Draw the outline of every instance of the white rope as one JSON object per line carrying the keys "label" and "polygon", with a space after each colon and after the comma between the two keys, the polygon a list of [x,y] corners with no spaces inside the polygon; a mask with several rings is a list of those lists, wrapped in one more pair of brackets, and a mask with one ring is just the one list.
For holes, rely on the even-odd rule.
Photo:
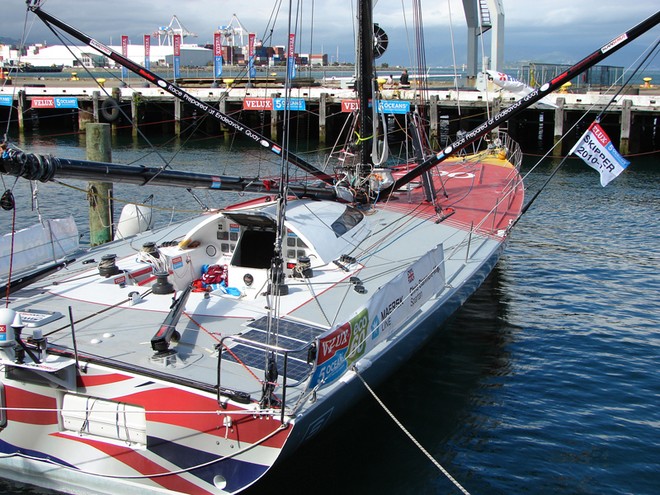
{"label": "white rope", "polygon": [[[187,415],[185,414],[199,415],[206,414],[220,416],[229,416],[233,415],[238,416],[267,416],[278,417],[282,414],[279,410],[269,409],[261,409],[247,410],[232,411],[226,410],[150,410],[146,411],[142,410],[136,410],[126,411],[126,414],[144,414],[144,413],[164,415],[166,414]],[[0,407],[0,411],[32,412],[39,413],[51,412],[52,413],[79,413],[86,414],[94,411],[91,409],[70,409],[54,408]]]}
{"label": "white rope", "polygon": [[358,378],[359,378],[367,389],[379,404],[395,423],[410,439],[419,449],[464,495],[470,495],[470,493],[454,478],[451,475],[421,444],[403,425],[386,406],[361,376],[355,367],[353,370]]}

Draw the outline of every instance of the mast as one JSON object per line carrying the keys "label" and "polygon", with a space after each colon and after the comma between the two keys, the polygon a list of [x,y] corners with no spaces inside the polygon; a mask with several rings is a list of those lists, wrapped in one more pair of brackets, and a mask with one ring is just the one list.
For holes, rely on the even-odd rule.
{"label": "mast", "polygon": [[373,163],[369,147],[366,142],[368,136],[373,136],[373,123],[372,114],[369,110],[369,103],[373,93],[374,75],[374,42],[373,19],[373,5],[372,0],[359,0],[357,19],[358,24],[356,88],[358,92],[359,110],[360,155],[359,170],[356,171],[358,175],[368,175]]}
{"label": "mast", "polygon": [[[283,152],[278,144],[263,136],[210,105],[196,98],[174,84],[164,79],[147,69],[137,64],[98,41],[42,10],[40,5],[42,0],[27,0],[28,8],[45,23],[50,26],[55,26],[82,42],[97,50],[109,58],[120,64],[151,83],[156,85],[176,97],[185,102],[193,105],[221,123],[241,133],[263,147],[280,156]],[[334,184],[334,178],[293,153],[289,152],[285,156],[289,162],[330,185]]]}

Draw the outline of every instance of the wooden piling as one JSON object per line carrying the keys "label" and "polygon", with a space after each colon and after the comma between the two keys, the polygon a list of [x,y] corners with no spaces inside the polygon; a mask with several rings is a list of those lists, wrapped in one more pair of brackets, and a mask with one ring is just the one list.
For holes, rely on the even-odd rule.
{"label": "wooden piling", "polygon": [[[120,107],[121,109],[121,92],[120,88],[116,87],[114,88],[113,88],[111,93],[112,97],[117,103]],[[111,127],[112,135],[116,135],[118,125],[117,125],[120,121],[119,117],[111,125]],[[121,110],[120,112],[120,118],[121,116]]]}
{"label": "wooden piling", "polygon": [[[652,151],[657,148],[656,130],[659,119],[658,102],[653,92],[650,97],[643,95],[631,95],[620,98],[619,104],[609,107],[607,111],[608,121],[616,118],[621,131],[618,146],[624,153]],[[592,107],[596,98],[589,95],[558,94],[560,108],[543,111],[544,122],[538,123],[539,109],[531,109],[511,120],[513,126],[524,125],[524,129],[518,133],[536,141],[536,136],[540,136],[545,144],[557,143],[560,137],[574,120],[572,115],[586,111],[595,114],[599,107]],[[174,104],[177,111],[176,125],[172,127],[172,97],[160,91],[156,93],[146,88],[139,99],[139,112],[132,106],[133,120],[141,126],[158,122],[164,134],[171,135],[174,127],[178,136],[186,127],[181,127],[188,106],[178,103]],[[308,108],[312,110],[308,116],[295,115],[316,123],[317,114],[319,119],[318,136],[322,143],[340,133],[345,118],[333,117],[341,111],[341,99],[352,99],[351,94],[335,93],[328,87],[311,96],[308,92],[302,94]],[[458,102],[449,91],[430,91],[428,99],[424,103],[428,105],[430,139],[436,149],[442,146],[438,141],[445,139],[445,131],[450,135],[459,128],[456,117]],[[62,112],[56,113],[39,105],[31,109],[31,100],[43,98],[43,89],[28,87],[19,89],[13,103],[19,107],[17,118],[20,133],[38,124],[44,126],[69,125],[69,114]],[[90,104],[94,122],[104,121],[101,103],[107,96],[90,88],[76,94],[82,112],[89,114]],[[470,95],[464,98],[461,93],[460,111],[473,114],[468,120],[478,121],[488,102],[482,97]],[[280,125],[280,115],[261,111],[258,124],[266,126],[261,132],[276,139]],[[233,96],[223,93],[216,105],[225,115],[241,108],[244,96]],[[129,131],[126,121],[119,118],[112,127],[114,135]],[[220,131],[225,141],[230,141],[234,128],[220,123]],[[246,112],[238,117],[245,120],[246,125],[253,125],[258,118],[254,112]],[[417,100],[411,98],[412,91],[402,91],[403,101],[409,101],[414,105]],[[125,93],[122,109],[128,114],[129,94]],[[121,103],[120,88],[114,88],[111,96]],[[85,117],[76,116],[79,127],[84,134]],[[217,132],[217,122],[213,121],[208,128],[201,131]],[[278,98],[280,89],[269,89],[266,94]],[[566,151],[566,146],[554,150],[554,155],[560,155]],[[500,107],[506,108],[513,99],[505,98]],[[40,123],[37,118],[47,114],[49,118]],[[74,95],[71,88],[59,95]],[[538,124],[541,135],[529,126]],[[473,126],[471,122],[464,124],[466,130]],[[633,101],[624,105],[624,98]]]}
{"label": "wooden piling", "polygon": [[554,112],[555,113],[554,124],[554,145],[552,152],[553,156],[561,157],[562,153],[562,146],[556,144],[560,143],[563,135],[564,113],[565,97],[559,97],[556,101],[557,107]]}
{"label": "wooden piling", "polygon": [[429,103],[429,138],[431,143],[434,144],[439,143],[440,139],[440,131],[438,113],[438,95],[431,95]]}
{"label": "wooden piling", "polygon": [[[113,186],[111,182],[89,181],[88,186],[89,211],[90,245],[94,246],[109,242],[112,238],[113,214],[112,196]],[[111,124],[89,123],[86,126],[86,155],[88,160],[93,161],[111,162]]]}
{"label": "wooden piling", "polygon": [[26,111],[26,104],[27,104],[25,92],[24,90],[19,90],[17,94],[17,108],[18,120],[19,132],[24,132],[25,128],[24,112]]}
{"label": "wooden piling", "polygon": [[86,124],[95,122],[93,118],[94,114],[93,110],[94,100],[90,101],[79,101],[79,107],[77,115],[78,130],[84,133],[86,129]]}
{"label": "wooden piling", "polygon": [[621,153],[625,155],[629,153],[630,147],[630,135],[632,120],[632,101],[628,99],[622,101],[621,126],[621,133],[620,144],[619,148]]}
{"label": "wooden piling", "polygon": [[[270,127],[271,140],[277,141],[278,137],[278,111],[273,108],[270,113],[271,118]],[[271,94],[271,98],[275,98],[279,96],[275,93]]]}
{"label": "wooden piling", "polygon": [[135,91],[131,100],[131,110],[132,132],[132,138],[138,138],[139,114],[139,108],[141,93]]}
{"label": "wooden piling", "polygon": [[[218,104],[218,108],[220,112],[226,115],[227,113],[227,102],[226,95],[222,95]],[[228,142],[230,138],[229,127],[222,122],[220,128],[223,135],[225,141]]]}
{"label": "wooden piling", "polygon": [[[92,118],[94,123],[100,123],[100,91],[94,91],[92,94]],[[81,129],[85,129],[86,127],[81,126]]]}
{"label": "wooden piling", "polygon": [[182,102],[178,99],[174,99],[174,130],[175,136],[179,137],[181,133],[181,126],[182,106]]}
{"label": "wooden piling", "polygon": [[319,143],[322,145],[326,144],[327,134],[326,122],[327,114],[327,93],[321,93],[319,99]]}

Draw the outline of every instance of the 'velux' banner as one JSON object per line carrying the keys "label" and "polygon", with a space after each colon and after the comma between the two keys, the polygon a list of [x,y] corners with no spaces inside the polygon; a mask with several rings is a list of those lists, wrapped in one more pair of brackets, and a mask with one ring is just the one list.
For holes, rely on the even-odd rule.
{"label": "'velux' banner", "polygon": [[256,69],[254,64],[255,52],[255,33],[249,33],[248,38],[248,63],[249,77],[252,78],[256,77]]}
{"label": "'velux' banner", "polygon": [[173,51],[174,73],[174,78],[176,79],[180,78],[180,57],[181,37],[180,33],[173,36],[173,45],[174,53]]}
{"label": "'velux' banner", "polygon": [[144,67],[148,70],[150,70],[150,46],[151,36],[149,35],[144,35],[143,40],[144,38]]}
{"label": "'velux' banner", "polygon": [[78,108],[78,99],[75,97],[34,97],[31,101],[31,108],[40,109],[70,108]]}
{"label": "'velux' banner", "polygon": [[287,56],[287,64],[288,78],[291,80],[296,77],[295,54],[295,34],[289,34],[289,42]]}
{"label": "'velux' banner", "polygon": [[[122,55],[125,57],[128,57],[128,36],[126,35],[122,35],[121,38]],[[128,70],[127,68],[122,66],[121,73],[121,77],[125,80],[128,76]]]}
{"label": "'velux' banner", "polygon": [[214,76],[219,78],[222,74],[222,69],[223,61],[222,52],[221,33],[217,31],[214,35]]}

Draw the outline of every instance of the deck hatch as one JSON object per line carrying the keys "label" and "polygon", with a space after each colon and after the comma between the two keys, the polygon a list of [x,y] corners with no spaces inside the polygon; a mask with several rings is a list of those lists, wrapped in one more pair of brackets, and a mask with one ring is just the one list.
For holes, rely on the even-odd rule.
{"label": "deck hatch", "polygon": [[[280,337],[284,336],[298,341],[299,343],[296,347],[313,340],[328,329],[290,320],[280,318],[274,320],[273,325]],[[268,317],[265,316],[251,322],[247,326],[248,328],[268,331]]]}
{"label": "deck hatch", "polygon": [[[299,349],[315,339],[318,335],[325,331],[325,329],[283,319],[277,319],[274,323],[279,330],[278,336],[268,341],[268,317],[263,317],[252,322],[247,326],[248,330],[240,337],[260,344],[268,343],[286,349]],[[231,348],[232,353],[226,353],[225,359],[236,361],[233,355],[237,356],[243,364],[251,367],[263,369],[267,359],[268,352],[261,347],[253,346],[245,342],[237,342]],[[307,346],[305,350],[294,353],[290,353],[287,368],[287,382],[302,380],[309,374],[311,367],[307,362]],[[277,353],[277,364],[280,377],[284,370],[284,357],[282,353]]]}
{"label": "deck hatch", "polygon": [[144,408],[116,401],[107,400],[99,398],[68,393],[64,395],[61,416],[64,430],[83,436],[88,435],[118,441],[146,445],[146,416]]}

